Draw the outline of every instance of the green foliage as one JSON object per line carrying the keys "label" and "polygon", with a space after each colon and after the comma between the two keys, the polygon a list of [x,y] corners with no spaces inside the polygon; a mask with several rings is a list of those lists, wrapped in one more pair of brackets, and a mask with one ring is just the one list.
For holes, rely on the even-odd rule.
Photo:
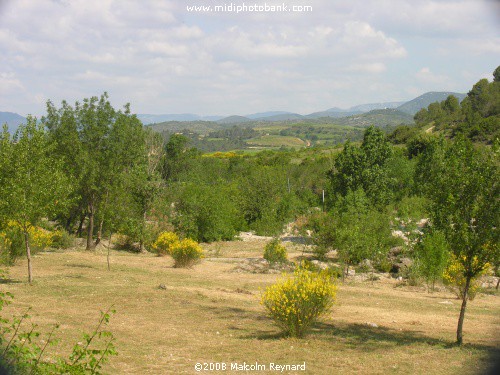
{"label": "green foliage", "polygon": [[418,128],[414,126],[406,125],[399,125],[388,135],[388,139],[395,144],[406,144],[410,140],[414,138],[418,133]]}
{"label": "green foliage", "polygon": [[500,186],[498,166],[498,155],[494,151],[477,149],[467,140],[460,138],[453,143],[435,142],[430,150],[421,159],[417,168],[418,176],[431,203],[430,211],[433,225],[443,232],[452,250],[459,261],[463,263],[466,275],[473,277],[483,270],[485,264],[492,261],[498,254],[498,247],[489,245],[499,243],[499,235],[500,219],[498,215],[500,211],[500,203],[497,198],[500,194]]}
{"label": "green foliage", "polygon": [[287,177],[285,172],[282,168],[274,166],[255,166],[255,168],[251,168],[247,175],[242,176],[238,181],[239,195],[238,204],[241,212],[250,229],[255,230],[258,234],[267,235],[274,235],[281,232],[286,221],[293,219],[295,208],[297,204],[294,194],[287,192]]}
{"label": "green foliage", "polygon": [[64,176],[61,162],[52,155],[53,150],[43,126],[37,123],[36,118],[28,117],[26,125],[20,126],[12,140],[5,127],[0,139],[0,153],[3,159],[0,165],[0,226],[5,226],[6,221],[11,221],[17,224],[22,233],[28,261],[28,281],[32,282],[30,238],[30,230],[36,226],[42,218],[56,214],[65,208],[67,196],[71,189],[68,179]]}
{"label": "green foliage", "polygon": [[[37,324],[29,323],[31,307],[29,308],[19,317],[14,317],[12,321],[6,318],[0,318],[0,348],[2,352],[2,360],[0,364],[6,367],[11,374],[97,374],[102,374],[102,366],[109,361],[110,356],[117,355],[114,343],[115,339],[112,333],[105,329],[109,322],[111,315],[116,311],[109,308],[106,312],[102,312],[98,325],[90,334],[84,334],[82,341],[74,345],[71,354],[66,358],[59,356],[48,359],[42,359],[49,345],[54,345],[59,341],[53,337],[60,325],[56,324],[45,338],[37,329]],[[13,295],[7,292],[0,292],[0,311],[12,301]],[[26,324],[30,325],[25,328]]]}
{"label": "green foliage", "polygon": [[199,261],[203,256],[203,251],[200,245],[195,241],[191,239],[182,239],[184,240],[174,243],[170,248],[170,254],[173,258],[175,262],[174,267],[179,268],[190,267]]}
{"label": "green foliage", "polygon": [[469,290],[472,285],[472,281],[480,275],[489,263],[495,263],[499,256],[500,249],[499,245],[500,211],[500,179],[498,153],[495,149],[476,149],[469,140],[459,137],[453,142],[435,141],[420,158],[417,168],[417,175],[425,193],[431,202],[430,209],[432,222],[435,228],[442,231],[454,255],[461,267],[459,271],[465,280],[462,299],[462,305],[457,330],[457,343],[462,344],[462,329]]}
{"label": "green foliage", "polygon": [[432,231],[424,236],[422,240],[417,245],[415,249],[416,266],[418,274],[422,276],[425,280],[429,291],[434,290],[436,281],[441,280],[444,271],[448,263],[450,250],[444,234],[438,231]]}
{"label": "green foliage", "polygon": [[263,256],[268,262],[272,264],[277,263],[287,263],[287,251],[285,247],[278,238],[274,238],[274,239],[267,243],[265,247]]}
{"label": "green foliage", "polygon": [[364,212],[358,212],[348,211],[341,216],[336,229],[336,241],[335,246],[337,249],[339,258],[345,266],[355,265],[365,259],[368,259],[377,262],[386,258],[388,252],[391,247],[398,244],[398,240],[392,237],[390,223],[388,216],[384,213],[372,210]]}
{"label": "green foliage", "polygon": [[336,294],[336,287],[327,271],[317,272],[312,272],[306,267],[298,266],[295,270],[293,276],[288,275],[284,275],[277,283],[266,288],[261,297],[261,303],[266,309],[269,315],[282,330],[286,334],[292,337],[302,337],[306,331],[315,320],[330,309],[334,301]]}
{"label": "green foliage", "polygon": [[74,237],[65,230],[63,229],[58,229],[51,233],[51,245],[53,248],[62,249],[66,249],[70,248],[74,246],[74,241],[75,241]]}
{"label": "green foliage", "polygon": [[393,198],[394,191],[388,166],[388,161],[391,157],[393,153],[391,145],[381,130],[372,126],[366,129],[361,147],[352,146],[348,141],[344,146],[344,150],[336,157],[334,167],[329,173],[334,192],[339,194],[339,196],[344,197],[351,191],[355,191],[362,188],[373,205],[378,207],[382,207],[390,202]]}
{"label": "green foliage", "polygon": [[219,183],[213,185],[209,185],[205,183],[190,183],[183,186],[181,191],[177,199],[174,209],[173,222],[177,230],[187,236],[203,242],[210,242],[224,240],[231,240],[240,226],[242,221],[239,215],[237,204],[234,199],[236,195],[234,187]]}
{"label": "green foliage", "polygon": [[72,207],[65,215],[68,230],[73,219],[83,213],[88,217],[87,234],[87,249],[93,249],[94,221],[99,220],[99,232],[96,242],[100,241],[102,224],[111,224],[108,228],[116,227],[116,221],[120,221],[119,208],[129,207],[129,205],[117,205],[116,201],[122,201],[125,181],[129,178],[131,172],[146,162],[145,135],[140,122],[135,115],[131,115],[129,105],[125,106],[123,111],[116,111],[110,103],[106,92],[100,98],[92,97],[72,107],[64,102],[59,110],[49,101],[47,105],[47,116],[41,120],[48,130],[54,153],[64,164],[64,169],[68,178],[76,184]]}
{"label": "green foliage", "polygon": [[[456,294],[457,298],[462,299],[466,298],[468,300],[472,301],[475,297],[480,287],[480,277],[487,272],[489,264],[486,264],[483,269],[470,280],[470,285],[467,291],[465,290],[466,284],[465,269],[462,261],[453,254],[449,259],[448,263],[442,274],[444,284]],[[477,262],[477,258],[473,259],[473,263]]]}
{"label": "green foliage", "polygon": [[417,127],[422,128],[425,126],[434,126],[433,131],[442,132],[452,137],[462,135],[476,142],[493,143],[500,135],[500,130],[498,126],[500,119],[500,82],[495,78],[498,73],[498,67],[493,74],[495,79],[491,83],[486,79],[482,79],[475,84],[461,103],[456,97],[451,95],[444,101],[430,104],[427,109],[420,110],[415,116]]}

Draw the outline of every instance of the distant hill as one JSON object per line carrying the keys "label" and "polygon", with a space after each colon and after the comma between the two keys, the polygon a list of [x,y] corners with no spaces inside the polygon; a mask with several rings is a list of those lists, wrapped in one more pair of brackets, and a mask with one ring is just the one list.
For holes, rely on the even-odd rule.
{"label": "distant hill", "polygon": [[277,115],[260,118],[259,121],[273,122],[278,121],[279,121],[299,120],[305,118],[302,115],[294,113],[286,113],[284,114],[279,114]]}
{"label": "distant hill", "polygon": [[210,121],[166,121],[168,122],[163,122],[146,125],[146,127],[150,128],[154,131],[159,132],[180,132],[184,130],[189,130],[201,134],[208,134],[211,132],[220,130],[224,127],[216,122]]}
{"label": "distant hill", "polygon": [[246,117],[242,116],[235,116],[237,115],[233,116],[226,117],[217,121],[218,124],[236,124],[240,123],[251,122],[252,120]]}
{"label": "distant hill", "polygon": [[361,111],[348,111],[344,110],[336,111],[328,110],[326,111],[314,112],[303,117],[311,119],[328,118],[341,118],[350,116],[362,113]]}
{"label": "distant hill", "polygon": [[220,120],[224,116],[201,116],[194,114],[187,113],[185,114],[161,114],[157,115],[153,114],[137,114],[137,116],[142,123],[146,125],[150,124],[166,122],[171,121],[215,121]]}
{"label": "distant hill", "polygon": [[258,119],[265,118],[278,115],[282,115],[291,114],[291,112],[281,111],[269,111],[267,112],[263,112],[246,115],[244,117],[248,118],[249,119]]}
{"label": "distant hill", "polygon": [[387,109],[396,108],[406,103],[407,102],[383,102],[381,103],[373,103],[365,104],[354,106],[349,109],[349,111],[353,112],[357,111],[362,112],[367,112],[378,109]]}
{"label": "distant hill", "polygon": [[391,108],[393,109],[381,109],[373,110],[369,112],[355,115],[343,118],[336,119],[334,123],[341,125],[345,125],[362,127],[366,127],[372,125],[379,127],[392,126],[396,126],[402,124],[414,124],[413,116],[407,113],[400,111],[397,109]]}
{"label": "distant hill", "polygon": [[3,124],[7,124],[10,133],[14,133],[17,129],[19,125],[26,122],[26,118],[16,113],[10,112],[0,112],[0,127],[3,127]]}
{"label": "distant hill", "polygon": [[428,92],[420,96],[397,107],[398,111],[404,112],[413,116],[422,108],[426,108],[432,103],[436,102],[440,102],[446,99],[449,95],[453,95],[457,97],[461,102],[467,95],[467,94],[451,92]]}

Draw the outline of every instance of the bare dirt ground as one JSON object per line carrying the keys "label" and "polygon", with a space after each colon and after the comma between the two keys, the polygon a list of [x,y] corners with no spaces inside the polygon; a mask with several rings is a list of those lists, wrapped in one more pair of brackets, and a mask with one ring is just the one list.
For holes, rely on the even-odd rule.
{"label": "bare dirt ground", "polygon": [[[230,370],[231,363],[264,364],[267,370],[252,373],[274,373],[268,369],[270,363],[287,364],[306,363],[306,370],[290,373],[325,374],[463,374],[482,373],[486,370],[491,353],[499,348],[500,299],[494,295],[480,294],[469,304],[464,327],[464,346],[460,348],[453,345],[460,304],[450,292],[428,294],[423,288],[399,287],[395,279],[384,277],[374,283],[349,280],[338,285],[337,301],[333,309],[313,327],[309,335],[300,340],[284,338],[259,304],[260,291],[281,276],[275,273],[253,273],[238,269],[248,259],[261,258],[265,242],[262,238],[204,245],[207,258],[191,269],[175,269],[170,257],[157,257],[151,254],[135,254],[118,251],[111,251],[111,270],[107,271],[105,251],[87,252],[79,249],[65,252],[45,252],[35,255],[33,262],[35,282],[31,287],[26,282],[26,262],[21,260],[9,270],[9,278],[0,285],[0,290],[13,292],[15,302],[4,310],[4,314],[20,314],[29,306],[33,306],[32,321],[38,324],[39,331],[48,332],[55,322],[62,324],[57,336],[63,340],[53,351],[66,356],[74,343],[95,326],[100,311],[113,305],[117,312],[111,319],[109,329],[115,334],[118,354],[105,368],[108,374],[162,374],[195,373],[195,363],[226,363],[228,370],[204,373],[237,373]],[[291,260],[303,256],[303,247],[288,245]]]}

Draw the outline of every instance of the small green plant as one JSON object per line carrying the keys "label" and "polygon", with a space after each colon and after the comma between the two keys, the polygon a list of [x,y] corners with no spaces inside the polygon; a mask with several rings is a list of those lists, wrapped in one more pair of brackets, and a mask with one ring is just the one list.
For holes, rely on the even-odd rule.
{"label": "small green plant", "polygon": [[174,267],[178,268],[189,267],[199,261],[203,256],[203,251],[200,245],[195,241],[191,239],[182,239],[184,240],[173,243],[170,247],[170,254],[173,258],[175,262]]}
{"label": "small green plant", "polygon": [[426,235],[415,247],[416,253],[416,271],[426,280],[428,291],[434,291],[435,287],[435,282],[441,279],[448,262],[448,258],[450,253],[449,246],[443,233],[435,231]]}
{"label": "small green plant", "polygon": [[173,253],[172,252],[173,247],[179,243],[179,237],[173,232],[161,232],[156,241],[153,243],[152,247],[156,252],[160,256],[162,256]]}
{"label": "small green plant", "polygon": [[285,247],[281,243],[280,238],[275,238],[266,244],[263,257],[271,264],[278,263],[287,263],[287,251]]}
{"label": "small green plant", "polygon": [[318,317],[327,312],[332,305],[336,295],[336,286],[332,280],[330,273],[326,270],[319,272],[313,272],[303,264],[296,267],[293,275],[288,275],[284,274],[278,282],[266,288],[261,297],[261,303],[266,309],[269,315],[282,330],[288,335],[292,337],[302,337],[307,329]]}
{"label": "small green plant", "polygon": [[[0,366],[10,370],[10,374],[101,374],[102,366],[108,361],[110,356],[117,354],[114,344],[115,339],[112,333],[104,329],[109,322],[110,317],[115,311],[110,308],[106,312],[102,312],[98,325],[90,334],[84,334],[82,342],[75,344],[71,353],[68,358],[58,357],[43,361],[43,356],[48,346],[56,344],[59,340],[54,338],[55,331],[60,327],[57,323],[43,340],[39,338],[42,334],[36,330],[37,325],[32,323],[28,327],[24,328],[30,317],[29,312],[32,308],[28,308],[20,317],[14,317],[12,321],[6,318],[0,318],[0,347],[1,361]],[[13,296],[10,292],[0,292],[0,310],[11,303]]]}

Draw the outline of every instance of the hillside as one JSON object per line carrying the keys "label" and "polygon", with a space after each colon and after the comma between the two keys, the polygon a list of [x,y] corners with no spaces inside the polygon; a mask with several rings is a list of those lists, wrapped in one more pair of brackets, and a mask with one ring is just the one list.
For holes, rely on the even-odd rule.
{"label": "hillside", "polygon": [[372,125],[379,127],[396,126],[402,124],[414,124],[413,116],[396,109],[378,109],[365,113],[337,119],[334,121],[340,125],[344,125],[366,127]]}
{"label": "hillside", "polygon": [[398,111],[404,112],[412,116],[416,114],[420,109],[428,107],[431,103],[440,102],[446,99],[449,95],[453,95],[457,97],[461,101],[467,96],[466,94],[451,92],[428,92],[416,98],[397,107]]}
{"label": "hillside", "polygon": [[10,133],[14,133],[17,130],[18,126],[26,121],[26,118],[16,113],[10,112],[0,112],[0,126],[3,126],[3,124],[7,124]]}

